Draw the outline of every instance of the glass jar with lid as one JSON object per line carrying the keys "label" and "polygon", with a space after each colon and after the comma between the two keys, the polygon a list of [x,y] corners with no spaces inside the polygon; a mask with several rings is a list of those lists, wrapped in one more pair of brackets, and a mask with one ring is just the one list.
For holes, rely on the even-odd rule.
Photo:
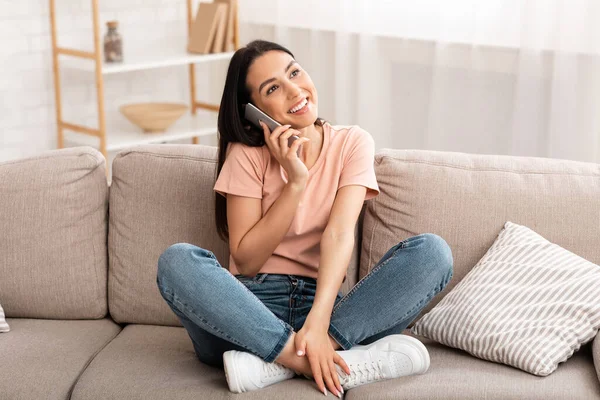
{"label": "glass jar with lid", "polygon": [[122,38],[117,30],[118,26],[118,21],[108,21],[107,24],[108,30],[104,38],[104,54],[106,62],[123,62],[122,45]]}

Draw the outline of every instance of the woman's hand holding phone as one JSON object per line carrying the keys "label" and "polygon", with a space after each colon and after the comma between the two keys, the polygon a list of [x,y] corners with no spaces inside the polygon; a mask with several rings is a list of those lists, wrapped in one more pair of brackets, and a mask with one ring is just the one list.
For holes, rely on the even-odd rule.
{"label": "woman's hand holding phone", "polygon": [[308,138],[302,137],[294,141],[290,147],[287,140],[293,135],[298,135],[298,131],[291,128],[291,125],[283,125],[276,128],[271,132],[269,128],[264,122],[260,121],[264,134],[266,143],[270,151],[287,173],[289,182],[305,184],[308,177],[308,169],[298,156],[297,152],[300,145],[310,140]]}

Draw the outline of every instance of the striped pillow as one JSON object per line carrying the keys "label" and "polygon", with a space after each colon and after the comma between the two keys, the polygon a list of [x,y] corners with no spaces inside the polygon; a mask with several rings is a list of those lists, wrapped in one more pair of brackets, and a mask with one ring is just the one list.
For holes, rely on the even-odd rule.
{"label": "striped pillow", "polygon": [[506,222],[503,229],[491,247],[473,269],[433,309],[414,324],[411,332],[431,339],[448,346],[461,349],[479,358],[509,365],[539,376],[547,376],[557,369],[558,364],[565,361],[584,344],[592,340],[600,327],[600,267],[552,243],[528,228],[511,222]]}
{"label": "striped pillow", "polygon": [[0,304],[0,333],[10,331],[10,327],[9,326],[5,320],[5,315],[2,307]]}

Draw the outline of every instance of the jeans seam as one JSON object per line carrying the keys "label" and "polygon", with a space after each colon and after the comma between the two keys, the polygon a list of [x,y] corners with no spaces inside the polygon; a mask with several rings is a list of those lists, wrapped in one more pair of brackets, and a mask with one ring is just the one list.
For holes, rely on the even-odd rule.
{"label": "jeans seam", "polygon": [[292,327],[295,326],[295,322],[296,316],[295,309],[296,305],[294,299],[290,297],[289,301],[290,315],[290,319],[289,323]]}

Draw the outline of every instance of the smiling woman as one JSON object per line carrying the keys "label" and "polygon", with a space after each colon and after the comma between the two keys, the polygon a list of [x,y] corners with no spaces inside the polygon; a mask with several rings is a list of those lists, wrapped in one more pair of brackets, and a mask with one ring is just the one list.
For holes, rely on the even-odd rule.
{"label": "smiling woman", "polygon": [[[355,227],[365,200],[374,199],[380,193],[374,169],[374,140],[368,132],[358,126],[333,125],[318,117],[318,92],[308,73],[287,49],[275,43],[258,40],[240,48],[231,59],[219,112],[219,157],[214,188],[217,230],[222,239],[228,242],[230,251],[228,270],[222,268],[212,251],[182,242],[170,247],[160,256],[157,281],[161,293],[189,333],[201,362],[223,366],[230,391],[241,392],[258,389],[294,377],[296,373],[314,380],[321,392],[330,391],[340,397],[344,390],[366,383],[426,372],[430,363],[427,349],[417,340],[401,333],[435,294],[443,289],[452,275],[452,259],[448,245],[438,236],[427,234],[415,236],[396,244],[349,293],[342,297],[340,287],[345,278],[353,249]],[[266,124],[256,127],[243,119],[242,109],[250,103],[280,124],[271,131]],[[386,312],[370,315],[373,306],[387,302]],[[293,134],[300,137],[290,145],[288,140]]]}

